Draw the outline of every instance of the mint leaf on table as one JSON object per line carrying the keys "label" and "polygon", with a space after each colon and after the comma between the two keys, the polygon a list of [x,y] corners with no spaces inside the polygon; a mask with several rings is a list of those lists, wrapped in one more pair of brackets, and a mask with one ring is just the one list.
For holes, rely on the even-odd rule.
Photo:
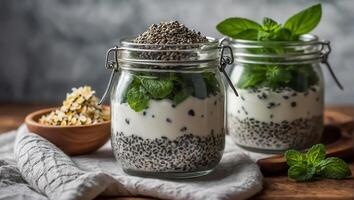
{"label": "mint leaf on table", "polygon": [[294,150],[287,150],[284,155],[287,161],[289,167],[288,172],[288,177],[297,181],[308,181],[320,178],[337,179],[342,179],[351,176],[351,171],[348,165],[344,161],[339,158],[335,157],[325,158],[325,146],[322,144],[316,144],[309,149],[306,153],[302,153],[298,151]]}
{"label": "mint leaf on table", "polygon": [[325,146],[322,144],[317,144],[315,145],[314,145],[307,151],[306,156],[307,162],[314,165],[326,158]]}
{"label": "mint leaf on table", "polygon": [[148,106],[150,98],[147,91],[146,92],[145,88],[140,85],[134,85],[128,90],[127,95],[127,101],[129,105],[134,111],[139,112],[143,110]]}
{"label": "mint leaf on table", "polygon": [[251,20],[245,18],[233,17],[234,18],[230,18],[226,19],[218,24],[216,27],[219,32],[227,36],[234,38],[238,38],[239,34],[242,36],[242,39],[246,39],[248,38],[244,36],[247,34],[241,32],[252,30],[258,30],[262,27],[258,23]]}
{"label": "mint leaf on table", "polygon": [[342,160],[338,158],[334,157],[331,157],[324,160],[320,161],[318,165],[320,169],[320,175],[323,177],[333,179],[342,179],[351,176],[351,171],[348,165]]}
{"label": "mint leaf on table", "polygon": [[289,30],[290,30],[293,36],[298,36],[307,33],[311,31],[317,26],[321,19],[322,11],[321,4],[317,4],[296,14],[291,17],[285,22],[284,27]]}
{"label": "mint leaf on table", "polygon": [[289,150],[285,152],[285,155],[284,155],[287,161],[287,164],[290,166],[297,164],[301,164],[306,163],[306,159],[304,155],[300,152],[295,150]]}
{"label": "mint leaf on table", "polygon": [[165,79],[159,79],[145,78],[141,78],[141,83],[142,85],[146,90],[153,98],[162,99],[166,97],[172,92],[173,88],[173,83],[171,80]]}
{"label": "mint leaf on table", "polygon": [[310,167],[305,164],[294,164],[289,168],[288,173],[289,178],[293,179],[297,181],[308,181],[312,179],[315,174],[316,170],[314,166]]}

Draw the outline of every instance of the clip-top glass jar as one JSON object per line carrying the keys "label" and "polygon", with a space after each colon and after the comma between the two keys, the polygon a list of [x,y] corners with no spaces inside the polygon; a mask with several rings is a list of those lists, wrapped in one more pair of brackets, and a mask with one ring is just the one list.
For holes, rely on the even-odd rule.
{"label": "clip-top glass jar", "polygon": [[318,41],[317,37],[313,35],[303,35],[299,41],[290,42],[274,41],[260,41],[232,40],[231,45],[234,51],[235,64],[231,73],[231,79],[235,84],[239,96],[229,95],[227,107],[228,131],[236,143],[240,146],[253,151],[270,152],[281,152],[290,148],[303,149],[320,141],[323,129],[324,97],[324,88],[322,71],[320,67],[321,63],[326,64],[336,82],[341,87],[327,61],[330,50],[329,42]]}
{"label": "clip-top glass jar", "polygon": [[[107,54],[106,66],[113,70],[108,89],[112,84],[111,95],[111,111],[112,135],[111,142],[114,154],[125,172],[132,175],[172,178],[180,178],[200,176],[209,173],[219,162],[223,153],[225,141],[225,109],[224,86],[221,80],[219,70],[225,73],[224,68],[227,62],[232,62],[224,56],[219,60],[219,44],[215,39],[209,38],[209,42],[200,44],[172,45],[142,44],[132,43],[130,39],[121,40],[119,47],[110,49]],[[112,61],[111,53],[115,54]],[[113,77],[118,73],[118,78]]]}

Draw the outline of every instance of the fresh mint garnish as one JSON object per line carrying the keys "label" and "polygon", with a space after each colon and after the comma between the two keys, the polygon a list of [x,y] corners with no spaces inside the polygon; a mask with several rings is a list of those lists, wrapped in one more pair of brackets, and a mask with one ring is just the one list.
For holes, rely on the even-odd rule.
{"label": "fresh mint garnish", "polygon": [[339,158],[334,157],[326,158],[325,147],[323,144],[316,144],[309,149],[306,153],[302,153],[298,151],[294,150],[289,150],[285,152],[285,157],[289,166],[288,173],[288,177],[297,181],[308,181],[321,178],[336,179],[342,179],[351,176],[351,171],[348,165],[344,161]]}
{"label": "fresh mint garnish", "polygon": [[218,81],[215,77],[215,74],[211,73],[203,73],[202,75],[205,83],[206,85],[208,95],[209,94],[211,94],[216,95],[219,91],[220,93],[220,87]]}
{"label": "fresh mint garnish", "polygon": [[159,79],[145,78],[141,78],[141,83],[143,86],[151,96],[152,98],[161,99],[162,99],[168,96],[172,91],[174,86],[172,81],[168,79]]}
{"label": "fresh mint garnish", "polygon": [[[219,32],[234,39],[239,39],[259,41],[298,41],[300,36],[310,32],[317,26],[320,21],[322,13],[321,4],[317,4],[306,9],[294,15],[287,20],[284,25],[279,23],[273,19],[266,17],[263,20],[261,24],[258,23],[249,19],[234,17],[226,19],[218,24],[216,27]],[[271,65],[243,64],[244,68],[240,79],[236,85],[240,88],[243,89],[259,87],[269,87],[274,89],[284,87],[289,87],[297,91],[302,92],[306,91],[309,87],[318,83],[318,77],[311,64],[297,65],[282,65],[284,66]],[[256,49],[247,49],[250,53],[257,54],[277,54],[279,55],[295,51],[295,49],[286,49],[283,47],[274,45]],[[296,53],[300,53],[300,51],[296,49]]]}
{"label": "fresh mint garnish", "polygon": [[351,176],[351,171],[347,164],[342,160],[336,157],[331,157],[329,158],[328,158],[319,162],[318,165],[320,169],[321,173],[320,175],[326,178],[335,179],[342,179]]}
{"label": "fresh mint garnish", "polygon": [[293,38],[297,39],[298,37],[299,36],[303,34],[308,33],[314,29],[319,23],[321,19],[322,11],[321,4],[317,4],[317,5],[312,6],[294,15],[287,20],[284,25],[284,28],[288,29],[291,33]]}
{"label": "fresh mint garnish", "polygon": [[[292,41],[298,40],[298,37],[303,34],[308,33],[314,29],[318,24],[320,22],[322,13],[321,4],[317,4],[306,9],[294,15],[287,20],[283,26],[274,20],[267,17],[263,18],[262,25],[249,19],[236,17],[228,18],[218,24],[216,27],[219,32],[225,35],[235,39],[240,39],[257,40],[261,41],[265,40],[280,41]],[[258,38],[255,38],[253,32],[258,32]],[[245,32],[251,33],[253,34],[245,34]]]}
{"label": "fresh mint garnish", "polygon": [[263,23],[262,28],[263,30],[268,32],[273,31],[274,31],[281,28],[280,24],[279,24],[274,20],[270,18],[266,17],[264,18],[263,19]]}
{"label": "fresh mint garnish", "polygon": [[256,31],[261,29],[261,25],[258,24],[258,23],[248,19],[245,18],[241,18],[235,17],[233,18],[229,18],[225,20],[217,25],[217,30],[225,35],[230,37],[233,38],[244,39],[248,39],[249,35],[253,35],[252,32],[258,33]]}
{"label": "fresh mint garnish", "polygon": [[[193,84],[193,80],[188,80],[182,75],[173,73],[162,76],[155,76],[148,74],[135,74],[133,80],[128,88],[125,99],[129,105],[134,111],[139,112],[147,108],[150,100],[152,99],[156,100],[169,99],[176,105],[180,104],[182,102],[190,96],[195,94],[195,85],[188,85],[188,84]],[[215,95],[220,91],[220,87],[214,73],[210,72],[205,72],[200,75],[205,86],[207,96],[211,95]]]}
{"label": "fresh mint garnish", "polygon": [[313,166],[308,166],[305,164],[295,164],[291,166],[288,171],[288,177],[297,181],[308,181],[312,179],[315,174],[316,170]]}
{"label": "fresh mint garnish", "polygon": [[189,97],[192,93],[193,89],[189,87],[182,87],[182,88],[178,90],[172,95],[171,100],[177,105],[179,104]]}
{"label": "fresh mint garnish", "polygon": [[314,165],[315,165],[321,161],[325,159],[326,156],[325,147],[323,144],[315,144],[310,148],[306,154],[307,163]]}
{"label": "fresh mint garnish", "polygon": [[292,166],[296,164],[304,164],[306,163],[306,159],[305,155],[298,151],[294,150],[288,150],[287,152],[286,150],[285,157],[287,161],[287,164],[290,166]]}
{"label": "fresh mint garnish", "polygon": [[150,99],[146,90],[143,86],[139,85],[134,85],[128,90],[127,95],[127,100],[130,107],[137,112],[139,112],[146,108],[148,106],[149,102]]}

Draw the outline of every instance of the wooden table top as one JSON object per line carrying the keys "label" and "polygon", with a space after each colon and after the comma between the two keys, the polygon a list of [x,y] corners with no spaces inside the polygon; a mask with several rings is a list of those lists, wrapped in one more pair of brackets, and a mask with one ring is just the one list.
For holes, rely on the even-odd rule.
{"label": "wooden table top", "polygon": [[[318,199],[324,200],[328,199],[335,200],[354,200],[354,178],[343,180],[322,180],[304,183],[298,183],[288,179],[285,173],[281,174],[268,176],[264,177],[264,190],[251,199],[260,200],[279,200],[306,199],[313,200]],[[26,114],[35,110],[47,107],[49,105],[34,105],[24,104],[0,103],[0,133],[17,128],[23,121]],[[327,109],[341,112],[350,115],[354,117],[354,106],[338,106],[336,107],[329,107]],[[141,200],[150,199],[152,198],[136,197],[122,197],[120,198],[114,198],[109,200]],[[352,172],[354,175],[354,161],[349,161]]]}

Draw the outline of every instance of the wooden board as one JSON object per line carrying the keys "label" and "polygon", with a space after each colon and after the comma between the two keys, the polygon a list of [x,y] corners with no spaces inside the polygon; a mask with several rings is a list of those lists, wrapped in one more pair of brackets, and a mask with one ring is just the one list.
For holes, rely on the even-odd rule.
{"label": "wooden board", "polygon": [[[326,111],[325,116],[325,128],[322,139],[321,143],[326,144],[326,152],[327,156],[331,156],[340,157],[345,159],[353,156],[354,150],[354,146],[352,134],[353,133],[354,121],[352,117],[339,112],[331,111]],[[264,174],[270,174],[285,170],[287,167],[286,161],[283,155],[278,155],[258,160],[257,164],[258,163],[261,169]]]}

